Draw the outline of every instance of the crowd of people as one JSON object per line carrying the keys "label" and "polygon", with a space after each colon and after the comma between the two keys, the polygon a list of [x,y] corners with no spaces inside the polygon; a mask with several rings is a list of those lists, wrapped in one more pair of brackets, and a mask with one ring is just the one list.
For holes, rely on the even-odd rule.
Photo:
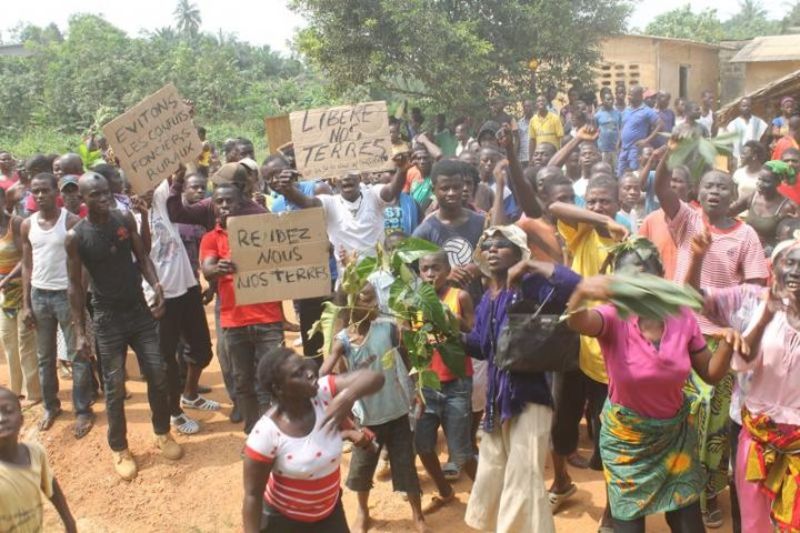
{"label": "crowd of people", "polygon": [[[452,481],[466,475],[472,482],[464,523],[475,530],[522,533],[555,532],[554,515],[577,493],[570,469],[603,470],[607,497],[599,532],[644,532],[646,516],[664,512],[672,532],[695,533],[730,522],[735,532],[800,531],[800,397],[794,388],[800,362],[800,144],[800,112],[790,96],[780,102],[781,115],[768,122],[753,115],[749,98],[739,101],[739,116],[728,124],[716,123],[714,92],[704,91],[697,103],[636,85],[595,91],[572,88],[561,106],[551,90],[514,107],[496,98],[478,123],[466,116],[450,124],[439,114],[431,128],[418,108],[405,121],[390,117],[391,169],[372,173],[355,169],[329,180],[299,174],[290,142],[258,164],[252,142],[236,137],[218,149],[204,139],[203,154],[146,194],[132,194],[108,144],[91,137],[86,146],[100,157],[89,169],[77,153],[27,155],[23,162],[0,150],[0,338],[10,370],[0,396],[0,530],[37,531],[42,519],[41,494],[51,499],[70,532],[76,524],[41,446],[19,442],[24,408],[43,403],[39,429],[46,432],[62,415],[58,379],[71,378],[76,440],[93,430],[93,403],[104,400],[113,468],[124,481],[137,477],[137,463],[126,438],[126,356],[130,347],[147,384],[155,447],[167,460],[180,461],[183,451],[173,434],[190,435],[204,430],[191,412],[221,410],[200,381],[215,352],[230,402],[230,419],[244,430],[242,520],[246,532],[366,532],[372,524],[369,496],[376,476],[391,476],[393,490],[407,500],[415,529],[427,532],[426,516],[454,502]],[[337,279],[350,265],[416,237],[436,246],[412,265],[419,284],[430,284],[462,332],[464,359],[456,372],[436,350],[429,364],[440,386],[419,385],[403,341],[407,327],[390,310],[392,276],[377,271],[358,289],[352,313],[339,319],[330,350],[311,326],[320,319],[327,296],[293,301],[298,324],[285,315],[282,301],[237,306],[227,218],[317,208],[325,211],[334,299],[341,292]],[[562,372],[513,372],[497,364],[498,342],[513,310],[523,302],[551,315],[563,315],[576,340]],[[698,289],[704,308],[658,319],[623,315],[614,304],[613,273],[634,270]],[[731,132],[732,154],[699,171],[674,161],[683,141]],[[348,520],[341,505],[341,454],[351,453],[345,485],[357,495],[357,514]],[[416,457],[436,487],[434,495],[421,494]],[[590,458],[577,452],[583,418],[593,447]],[[217,344],[213,348],[205,308],[213,301]],[[716,499],[729,487],[732,514],[724,515]],[[286,331],[300,331],[298,351],[284,344]],[[442,463],[436,441],[442,429],[448,461]],[[555,473],[549,487],[543,474],[549,458]]]}

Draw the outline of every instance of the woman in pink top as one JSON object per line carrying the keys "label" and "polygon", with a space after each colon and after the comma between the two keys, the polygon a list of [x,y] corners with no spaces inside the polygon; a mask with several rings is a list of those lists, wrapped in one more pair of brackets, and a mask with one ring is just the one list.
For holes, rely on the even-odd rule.
{"label": "woman in pink top", "polygon": [[737,354],[732,363],[734,371],[750,373],[747,389],[743,391],[742,429],[739,434],[734,477],[740,507],[742,531],[750,533],[771,533],[775,531],[800,531],[800,395],[797,390],[800,379],[800,239],[779,243],[772,255],[774,273],[772,290],[746,285],[706,292],[706,310],[722,324],[739,322],[746,324],[745,342],[752,347],[748,354]]}
{"label": "woman in pink top", "polygon": [[[609,398],[604,408],[600,433],[600,450],[606,475],[609,499],[615,532],[645,532],[645,516],[663,511],[673,532],[704,532],[699,500],[705,481],[698,454],[697,432],[683,389],[692,368],[708,383],[714,384],[726,375],[733,349],[742,349],[739,334],[729,329],[720,333],[720,344],[714,355],[710,352],[691,311],[685,308],[677,315],[658,320],[633,316],[623,319],[611,304],[585,310],[584,301],[607,301],[612,297],[610,277],[596,276],[585,280],[577,287],[568,305],[570,327],[581,334],[596,337],[602,349],[609,378]],[[651,242],[640,238],[617,254],[614,260],[615,271],[634,270],[662,277],[663,271],[657,250]]]}

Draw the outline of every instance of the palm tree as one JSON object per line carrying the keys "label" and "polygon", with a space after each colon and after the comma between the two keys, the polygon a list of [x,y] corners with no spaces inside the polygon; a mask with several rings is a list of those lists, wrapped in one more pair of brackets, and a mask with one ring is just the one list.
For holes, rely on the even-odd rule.
{"label": "palm tree", "polygon": [[200,11],[196,4],[186,0],[179,0],[176,8],[173,13],[176,18],[177,29],[181,34],[195,37],[198,33],[201,22],[201,16]]}

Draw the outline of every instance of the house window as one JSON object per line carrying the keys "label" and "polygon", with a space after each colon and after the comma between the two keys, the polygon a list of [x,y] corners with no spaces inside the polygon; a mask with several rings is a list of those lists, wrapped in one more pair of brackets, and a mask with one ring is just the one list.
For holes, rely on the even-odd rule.
{"label": "house window", "polygon": [[683,65],[679,67],[679,97],[684,99],[688,98],[688,80],[689,66]]}

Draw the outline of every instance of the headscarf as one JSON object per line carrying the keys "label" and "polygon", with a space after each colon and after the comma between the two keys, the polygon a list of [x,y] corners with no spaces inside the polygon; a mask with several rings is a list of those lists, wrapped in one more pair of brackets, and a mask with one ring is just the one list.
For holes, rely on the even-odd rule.
{"label": "headscarf", "polygon": [[778,160],[772,160],[767,162],[762,165],[771,171],[774,174],[783,182],[789,185],[794,185],[797,178],[797,174],[793,167],[791,167],[788,163]]}
{"label": "headscarf", "polygon": [[473,258],[479,267],[482,273],[487,276],[491,276],[488,264],[484,258],[480,248],[483,242],[488,239],[499,233],[514,244],[520,250],[522,260],[526,260],[530,259],[531,255],[527,242],[527,236],[523,230],[515,225],[499,225],[490,227],[483,232],[476,246]]}

